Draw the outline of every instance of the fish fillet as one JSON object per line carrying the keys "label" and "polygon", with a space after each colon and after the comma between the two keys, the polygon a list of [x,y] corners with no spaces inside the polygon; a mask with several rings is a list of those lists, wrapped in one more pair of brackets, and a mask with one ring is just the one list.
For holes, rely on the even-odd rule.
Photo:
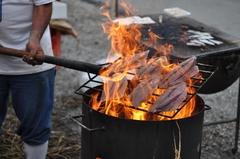
{"label": "fish fillet", "polygon": [[156,112],[167,111],[173,110],[177,109],[180,104],[186,99],[187,91],[187,86],[185,82],[182,82],[178,84],[168,88],[164,93],[159,96],[159,97],[154,103],[150,109],[149,112],[156,113]]}
{"label": "fish fillet", "polygon": [[129,96],[129,98],[133,106],[136,108],[143,102],[147,99],[148,99],[149,96],[154,93],[155,90],[157,89],[159,81],[159,78],[151,78],[143,80],[142,80],[140,84],[136,85],[138,86],[134,88],[132,92]]}
{"label": "fish fillet", "polygon": [[106,101],[106,99],[108,100],[119,99],[123,97],[126,90],[127,89],[128,81],[126,77],[125,77],[119,81],[115,81],[109,80],[104,84],[104,91],[102,93],[100,100],[102,101]]}
{"label": "fish fillet", "polygon": [[177,66],[169,72],[167,74],[161,81],[159,85],[159,88],[166,88],[170,86],[172,86],[178,83],[183,82],[184,82],[191,77],[192,77],[198,73],[199,71],[198,66],[196,66],[196,57],[194,56],[184,61]]}

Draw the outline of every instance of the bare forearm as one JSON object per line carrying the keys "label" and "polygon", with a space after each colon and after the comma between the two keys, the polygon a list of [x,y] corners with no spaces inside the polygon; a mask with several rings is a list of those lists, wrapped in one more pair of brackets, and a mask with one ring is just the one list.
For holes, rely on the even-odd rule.
{"label": "bare forearm", "polygon": [[23,61],[27,62],[28,64],[35,65],[39,65],[43,63],[35,60],[34,59],[37,53],[38,54],[44,54],[44,52],[40,44],[40,41],[45,30],[49,23],[51,17],[52,11],[52,3],[48,3],[50,4],[47,4],[39,6],[34,6],[32,24],[32,26],[28,43],[26,45],[26,51],[30,52],[30,54],[28,55],[23,56]]}
{"label": "bare forearm", "polygon": [[51,17],[52,11],[52,3],[49,3],[44,5],[39,6],[35,6],[34,8],[33,15],[32,26],[31,30],[31,34],[37,34],[37,37],[38,35],[40,40],[46,28],[49,23]]}

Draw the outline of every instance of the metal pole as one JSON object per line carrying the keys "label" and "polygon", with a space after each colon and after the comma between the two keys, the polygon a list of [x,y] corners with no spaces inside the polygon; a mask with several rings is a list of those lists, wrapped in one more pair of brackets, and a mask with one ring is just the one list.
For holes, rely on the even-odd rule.
{"label": "metal pole", "polygon": [[115,16],[118,17],[118,0],[115,0],[116,4],[115,5]]}
{"label": "metal pole", "polygon": [[235,138],[235,142],[233,150],[232,148],[232,153],[236,154],[235,153],[237,152],[238,148],[238,144],[239,134],[239,130],[240,116],[240,79],[239,77],[239,81],[238,96],[238,103],[237,112],[236,125]]}
{"label": "metal pole", "polygon": [[111,0],[110,3],[110,15],[111,19],[114,19],[115,18],[116,10],[116,0]]}

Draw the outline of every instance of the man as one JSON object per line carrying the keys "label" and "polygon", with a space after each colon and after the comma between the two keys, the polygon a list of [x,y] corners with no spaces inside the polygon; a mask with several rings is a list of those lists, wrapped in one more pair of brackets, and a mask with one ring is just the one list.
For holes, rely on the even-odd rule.
{"label": "man", "polygon": [[[51,44],[50,30],[48,25],[51,17],[53,0],[0,0],[0,46],[12,48],[20,50],[25,50],[29,52],[29,56],[25,56],[21,59],[16,57],[0,55],[0,128],[3,122],[7,112],[7,107],[10,94],[16,115],[20,122],[20,124],[16,132],[24,143],[24,147],[27,159],[45,159],[47,154],[48,142],[50,136],[51,120],[50,119],[53,107],[54,86],[55,70],[55,66],[50,64],[42,63],[34,60],[35,54],[40,54],[53,55]],[[3,131],[0,129],[0,135]]]}

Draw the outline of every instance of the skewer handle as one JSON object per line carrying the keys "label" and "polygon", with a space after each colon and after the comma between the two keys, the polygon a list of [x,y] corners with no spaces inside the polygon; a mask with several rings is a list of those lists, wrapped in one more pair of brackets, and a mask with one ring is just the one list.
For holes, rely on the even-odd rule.
{"label": "skewer handle", "polygon": [[[65,59],[47,55],[38,54],[35,58],[36,61],[43,62],[56,65],[62,66],[68,68],[85,72],[92,73],[99,75],[99,72],[102,67],[102,66],[97,65],[89,63],[73,60]],[[0,54],[11,56],[13,56],[21,58],[25,55],[29,55],[29,52],[15,49],[2,47],[0,45]]]}

